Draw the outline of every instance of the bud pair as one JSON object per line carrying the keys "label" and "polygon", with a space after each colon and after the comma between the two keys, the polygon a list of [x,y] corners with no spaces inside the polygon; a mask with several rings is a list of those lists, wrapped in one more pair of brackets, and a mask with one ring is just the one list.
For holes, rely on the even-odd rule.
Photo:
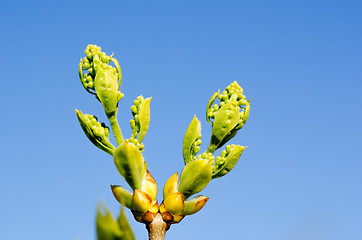
{"label": "bud pair", "polygon": [[156,199],[157,195],[157,186],[154,179],[147,169],[146,163],[139,149],[133,144],[127,141],[118,147],[114,154],[114,162],[120,174],[126,181],[134,192],[132,193],[120,186],[111,186],[114,195],[118,202],[119,202],[124,206],[132,210],[136,219],[139,221],[147,221],[153,219],[158,210],[158,204]]}
{"label": "bud pair", "polygon": [[178,177],[178,173],[176,173],[169,178],[165,184],[163,191],[163,201],[160,206],[160,210],[165,222],[177,223],[181,221],[185,215],[191,215],[199,211],[207,202],[208,198],[204,196],[200,196],[187,201],[189,197],[199,192],[207,186],[211,179],[212,172],[211,171],[211,163],[207,160],[196,160],[187,164],[182,171],[180,179]]}

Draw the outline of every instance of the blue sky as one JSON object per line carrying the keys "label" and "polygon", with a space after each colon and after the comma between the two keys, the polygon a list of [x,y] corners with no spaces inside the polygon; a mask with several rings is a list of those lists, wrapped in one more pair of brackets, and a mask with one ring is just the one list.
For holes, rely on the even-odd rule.
{"label": "blue sky", "polygon": [[[223,178],[212,181],[202,193],[211,198],[202,211],[185,219],[169,231],[166,239],[222,239],[277,240],[362,240],[362,155],[360,149],[362,137],[362,71],[362,1],[356,1],[93,1],[20,1],[3,3],[0,12],[1,90],[0,100],[1,116],[0,187],[2,191],[0,199],[0,239],[95,239],[95,206],[102,199],[116,215],[120,208],[110,192],[109,184],[125,185],[109,156],[96,148],[87,140],[78,123],[74,112],[75,108],[97,116],[102,121],[106,121],[101,107],[94,98],[85,92],[78,79],[77,66],[87,44],[98,44],[109,54],[114,52],[122,67],[123,81],[121,89],[125,96],[119,106],[119,121],[125,136],[130,136],[129,120],[131,116],[130,106],[137,95],[152,96],[150,129],[144,141],[145,146],[144,157],[161,190],[168,177],[183,168],[181,146],[184,133],[194,114],[202,121],[203,151],[210,135],[210,127],[204,117],[206,104],[212,94],[235,80],[244,88],[245,95],[252,100],[250,118],[242,130],[231,142],[248,146],[234,170]],[[138,239],[148,239],[143,225],[129,219]]]}

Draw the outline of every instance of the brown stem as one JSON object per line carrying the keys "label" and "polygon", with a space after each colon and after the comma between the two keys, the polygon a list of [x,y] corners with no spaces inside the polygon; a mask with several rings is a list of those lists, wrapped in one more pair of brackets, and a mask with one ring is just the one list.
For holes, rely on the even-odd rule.
{"label": "brown stem", "polygon": [[147,224],[147,229],[149,233],[149,240],[164,240],[167,229],[167,223],[163,221],[162,215],[159,213],[157,213],[154,219],[151,223]]}

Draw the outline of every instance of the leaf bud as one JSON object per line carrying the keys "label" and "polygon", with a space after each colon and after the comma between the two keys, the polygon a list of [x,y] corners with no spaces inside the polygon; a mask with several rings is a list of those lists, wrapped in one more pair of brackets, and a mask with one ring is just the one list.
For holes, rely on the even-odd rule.
{"label": "leaf bud", "polygon": [[183,215],[190,215],[194,214],[202,209],[203,207],[209,199],[210,198],[201,195],[191,199],[184,202],[184,208],[182,212]]}
{"label": "leaf bud", "polygon": [[146,192],[141,190],[136,189],[133,194],[132,205],[132,210],[136,211],[142,214],[142,215],[152,207],[155,202],[156,201],[153,201],[151,196]]}
{"label": "leaf bud", "polygon": [[164,199],[164,204],[166,211],[170,212],[174,215],[177,214],[181,214],[184,207],[184,203],[183,194],[181,193],[172,193]]}
{"label": "leaf bud", "polygon": [[177,172],[171,176],[166,182],[163,189],[163,199],[165,199],[171,194],[176,193],[178,192],[178,188],[179,182],[178,172]]}
{"label": "leaf bud", "polygon": [[116,185],[111,185],[112,192],[117,201],[122,205],[127,208],[132,209],[132,204],[133,194],[124,188],[120,186]]}
{"label": "leaf bud", "polygon": [[141,190],[145,191],[146,192],[150,195],[152,200],[155,201],[157,196],[157,185],[154,179],[151,174],[150,175],[148,169],[144,175],[142,183]]}

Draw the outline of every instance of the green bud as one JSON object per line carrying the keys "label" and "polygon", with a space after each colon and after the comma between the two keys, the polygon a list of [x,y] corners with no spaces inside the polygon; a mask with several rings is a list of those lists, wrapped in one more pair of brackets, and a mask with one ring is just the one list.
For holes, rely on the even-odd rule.
{"label": "green bud", "polygon": [[195,158],[198,160],[202,159],[209,160],[211,162],[213,162],[215,157],[214,157],[212,153],[208,152],[203,152],[205,153],[200,154]]}
{"label": "green bud", "polygon": [[96,117],[88,114],[84,114],[80,111],[76,109],[75,112],[76,110],[77,117],[82,128],[89,140],[96,146],[102,150],[112,155],[116,149],[109,141],[109,128],[103,123],[98,122]]}
{"label": "green bud", "polygon": [[139,149],[133,144],[126,141],[118,147],[113,156],[114,158],[114,162],[121,176],[123,177],[133,190],[137,189],[141,189],[143,177],[147,170],[147,166],[145,161]]}
{"label": "green bud", "polygon": [[200,148],[199,146],[201,143],[201,124],[199,120],[198,120],[196,116],[194,116],[193,119],[187,129],[183,140],[183,156],[185,164],[185,165],[189,163],[194,160],[195,160],[195,156],[198,152]]}
{"label": "green bud", "polygon": [[190,215],[194,214],[202,209],[204,205],[205,205],[209,198],[204,196],[200,195],[184,202],[184,207],[182,213],[184,215]]}
{"label": "green bud", "polygon": [[133,105],[132,107],[131,105],[131,109],[133,114],[137,114],[138,112],[137,106]]}
{"label": "green bud", "polygon": [[185,200],[191,196],[199,192],[207,186],[211,179],[212,170],[210,160],[196,160],[187,164],[182,171],[179,183],[178,192],[181,192],[183,195]]}
{"label": "green bud", "polygon": [[144,145],[141,141],[140,143],[139,140],[132,137],[126,140],[131,143],[133,143],[142,153],[144,149]]}
{"label": "green bud", "polygon": [[239,145],[227,145],[225,149],[225,150],[222,151],[221,156],[217,157],[215,165],[212,168],[212,179],[215,179],[221,177],[225,175],[231,171],[238,161],[242,153],[242,152],[247,148]]}
{"label": "green bud", "polygon": [[116,185],[111,185],[112,192],[117,201],[123,206],[128,208],[131,209],[132,207],[132,200],[133,194],[124,188],[120,186]]}
{"label": "green bud", "polygon": [[83,63],[82,59],[80,60],[78,71],[80,80],[84,88],[90,93],[95,95],[94,88],[90,88],[88,85],[89,83],[93,83],[93,79],[92,76],[89,75],[89,73],[83,74]]}

